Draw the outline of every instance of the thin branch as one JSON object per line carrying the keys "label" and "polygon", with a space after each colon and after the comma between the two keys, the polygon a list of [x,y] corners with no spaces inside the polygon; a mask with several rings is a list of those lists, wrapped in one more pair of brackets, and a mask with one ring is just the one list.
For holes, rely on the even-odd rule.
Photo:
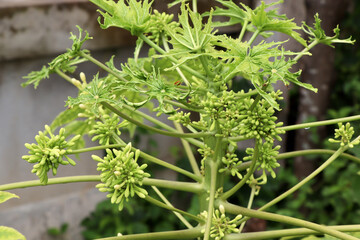
{"label": "thin branch", "polygon": [[168,136],[184,138],[200,138],[213,135],[213,133],[187,133],[171,132],[158,129],[147,125],[134,119],[123,113],[119,110],[106,102],[102,102],[102,105],[113,112],[119,116],[136,125],[145,129],[164,135]]}
{"label": "thin branch", "polygon": [[[237,234],[230,234],[226,236],[225,236],[223,240],[255,240],[272,239],[274,238],[279,239],[285,237],[291,237],[311,235],[316,235],[323,234],[316,231],[305,228],[292,228],[294,229],[277,230],[273,230],[256,232]],[[360,225],[342,225],[338,226],[328,226],[329,229],[332,229],[343,232],[358,232],[360,228]]]}
{"label": "thin branch", "polygon": [[[152,187],[153,189],[156,193],[161,199],[165,204],[171,207],[173,207],[173,206],[167,198],[161,193],[157,187],[153,186]],[[178,218],[188,229],[192,229],[193,227],[181,214],[177,212],[173,212]]]}
{"label": "thin branch", "polygon": [[83,175],[81,176],[76,176],[64,177],[52,178],[48,180],[47,184],[44,184],[39,181],[41,180],[34,180],[18,182],[7,184],[0,185],[0,191],[10,190],[13,189],[24,188],[40,186],[69,183],[82,182],[100,182],[100,176],[98,175]]}
{"label": "thin branch", "polygon": [[355,115],[355,116],[340,118],[333,119],[329,120],[313,122],[309,123],[305,123],[281,127],[279,129],[287,131],[300,129],[314,127],[322,126],[327,125],[338,124],[336,123],[355,121],[360,120],[360,115]]}
{"label": "thin branch", "polygon": [[189,239],[193,239],[202,236],[201,229],[203,228],[198,227],[197,228],[182,230],[173,231],[159,232],[149,233],[135,234],[120,236],[114,237],[102,238],[96,239],[99,240],[162,240]]}
{"label": "thin branch", "polygon": [[236,214],[240,214],[244,216],[256,218],[273,221],[292,225],[302,227],[313,230],[320,233],[327,234],[340,239],[347,240],[359,240],[359,239],[350,235],[343,233],[332,228],[307,221],[295,218],[272,213],[249,209],[242,207],[226,202],[221,202],[221,204],[225,207],[225,211],[229,213]]}

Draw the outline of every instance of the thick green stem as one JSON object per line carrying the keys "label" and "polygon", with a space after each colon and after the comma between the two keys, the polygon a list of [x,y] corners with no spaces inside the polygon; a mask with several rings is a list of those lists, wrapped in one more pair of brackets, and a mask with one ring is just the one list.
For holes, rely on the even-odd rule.
{"label": "thick green stem", "polygon": [[174,231],[158,232],[151,233],[133,234],[129,235],[112,237],[96,239],[99,240],[170,240],[181,239],[179,240],[188,239],[193,239],[202,236],[201,229],[203,229],[199,227],[191,229]]}
{"label": "thick green stem", "polygon": [[[153,186],[152,187],[152,188],[165,204],[171,207],[173,207],[173,206],[167,198],[161,193],[157,187]],[[177,212],[173,212],[175,216],[179,217],[178,218],[188,229],[192,229],[193,227],[181,214]]]}
{"label": "thick green stem", "polygon": [[249,209],[242,207],[226,202],[218,202],[225,207],[226,212],[234,214],[240,214],[244,216],[256,218],[273,221],[292,225],[302,227],[316,231],[320,233],[326,234],[345,240],[360,240],[357,238],[328,227],[303,220],[291,217],[281,215],[272,213],[264,212],[262,211]]}
{"label": "thick green stem", "polygon": [[198,194],[204,191],[201,184],[197,183],[186,182],[174,181],[158,179],[148,178],[144,178],[142,183],[145,185],[152,186],[153,186],[170,189],[183,191],[190,192]]}
{"label": "thick green stem", "polygon": [[[310,229],[304,228],[292,228],[294,229],[276,230],[272,230],[259,232],[255,232],[238,234],[230,234],[226,236],[223,240],[252,240],[273,239],[279,239],[285,237],[291,237],[311,235],[316,235],[323,234],[316,231]],[[359,232],[360,226],[360,225],[343,225],[339,226],[328,226],[329,229],[332,229],[343,232]]]}
{"label": "thick green stem", "polygon": [[[184,148],[186,154],[188,158],[190,164],[195,174],[196,175],[200,177],[201,175],[200,170],[195,157],[191,148],[189,144],[189,143],[182,139],[181,140],[182,144]],[[183,130],[180,124],[174,121],[174,125],[177,130],[182,133],[183,133]]]}
{"label": "thick green stem", "polygon": [[282,127],[278,128],[282,130],[288,131],[306,128],[322,126],[326,125],[330,125],[342,122],[348,122],[353,121],[360,120],[360,115],[355,115],[355,116],[340,118],[333,119],[329,120],[313,122],[309,123],[304,123]]}
{"label": "thick green stem", "polygon": [[254,173],[256,164],[259,154],[259,144],[261,144],[257,141],[256,140],[255,145],[253,159],[252,159],[250,167],[247,173],[241,181],[232,188],[223,194],[221,197],[222,200],[226,200],[227,199],[238,191],[246,182],[251,176]]}
{"label": "thick green stem", "polygon": [[159,207],[175,212],[177,212],[194,220],[200,223],[203,223],[203,219],[201,218],[184,211],[167,205],[147,195],[145,198],[145,200]]}
{"label": "thick green stem", "polygon": [[210,188],[209,200],[208,207],[207,215],[207,219],[205,227],[204,240],[209,240],[210,236],[210,232],[212,224],[213,215],[215,199],[216,189],[217,181],[218,165],[216,161],[212,160],[212,161],[210,164],[211,177]]}
{"label": "thick green stem", "polygon": [[[98,175],[85,175],[81,176],[77,176],[63,177],[53,178],[49,179],[47,185],[62,184],[68,183],[83,182],[100,182],[100,176]],[[0,185],[0,191],[10,190],[13,189],[24,188],[40,186],[46,186],[42,182],[41,184],[40,180],[29,180],[31,181],[26,181],[18,182],[7,184]]]}
{"label": "thick green stem", "polygon": [[200,138],[205,137],[211,135],[213,135],[213,133],[187,133],[171,132],[162,130],[149,126],[130,117],[128,115],[123,113],[119,110],[106,102],[102,102],[102,105],[116,114],[126,120],[138,126],[151,131],[164,135],[173,137],[186,138]]}

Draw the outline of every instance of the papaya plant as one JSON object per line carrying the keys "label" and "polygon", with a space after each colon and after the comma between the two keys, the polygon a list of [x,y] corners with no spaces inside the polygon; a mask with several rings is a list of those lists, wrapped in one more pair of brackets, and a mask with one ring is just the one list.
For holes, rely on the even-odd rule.
{"label": "papaya plant", "polygon": [[[32,85],[36,88],[43,79],[49,78],[51,74],[58,74],[79,90],[77,97],[69,97],[66,102],[67,109],[58,115],[55,120],[35,137],[35,143],[25,145],[30,151],[22,158],[34,166],[32,172],[38,176],[39,180],[0,185],[0,191],[33,186],[91,181],[98,182],[96,187],[107,195],[121,212],[125,203],[136,197],[175,214],[185,229],[141,234],[119,235],[101,239],[199,239],[208,240],[265,239],[314,235],[324,235],[347,240],[358,239],[353,232],[360,232],[360,225],[327,226],[300,219],[266,211],[270,207],[290,196],[320,173],[340,156],[344,159],[360,163],[359,159],[344,152],[350,148],[356,148],[360,141],[360,135],[354,136],[355,130],[348,122],[360,120],[360,115],[287,126],[277,120],[276,113],[281,111],[280,104],[282,92],[273,88],[273,84],[280,81],[287,86],[293,84],[315,92],[319,91],[311,85],[300,81],[301,70],[294,71],[294,65],[304,56],[310,56],[312,48],[321,43],[333,47],[337,43],[354,44],[353,39],[339,39],[340,29],[336,27],[332,36],[327,36],[321,26],[319,15],[314,16],[314,24],[310,26],[304,23],[299,27],[294,21],[279,13],[275,7],[283,1],[267,4],[262,2],[255,10],[241,3],[237,4],[231,0],[217,0],[219,6],[205,13],[198,13],[196,0],[188,1],[179,0],[171,2],[168,7],[180,7],[180,12],[176,21],[172,15],[152,9],[152,0],[88,0],[100,8],[98,21],[102,29],[113,27],[125,29],[137,38],[134,56],[117,68],[113,57],[105,64],[93,58],[90,51],[82,48],[83,43],[91,39],[88,33],[79,27],[79,35],[71,33],[72,47],[38,71],[31,72],[23,86]],[[320,167],[288,190],[256,210],[251,208],[253,201],[269,177],[276,178],[276,168],[280,167],[278,160],[307,154],[331,155]],[[144,152],[120,134],[125,130],[134,133],[136,126],[150,132],[180,139],[191,168],[187,170]],[[338,128],[330,142],[337,145],[337,150],[308,150],[293,152],[279,153],[280,146],[275,145],[286,132],[302,128],[316,127],[338,123]],[[63,165],[76,165],[73,155],[100,149],[105,149],[105,156],[91,156],[97,163],[98,175],[53,178]],[[160,189],[170,189],[194,194],[199,202],[199,210],[195,214],[175,207],[162,193]],[[283,223],[296,228],[250,233],[243,233],[244,226],[251,217]],[[188,181],[173,181],[153,178],[147,171],[148,164],[160,165],[186,177]],[[293,52],[285,49],[284,42],[265,40],[275,32],[283,33],[303,45],[303,51]],[[77,65],[88,60],[107,73],[103,76],[99,74],[92,76],[76,72]],[[241,31],[237,38],[217,33],[219,28],[241,24]],[[242,193],[246,187],[252,189],[247,203],[241,205],[231,202],[231,196]],[[250,84],[250,90],[235,90],[235,78]],[[246,148],[246,156],[241,159],[234,153],[245,146],[245,140],[252,142],[252,147]],[[85,147],[83,138],[87,134],[100,145],[95,147]],[[237,179],[237,183],[230,187],[223,185],[228,177]],[[157,118],[165,114],[173,123],[172,127]],[[223,22],[213,20],[215,16],[222,16]],[[153,111],[153,115],[145,114],[143,108]],[[245,35],[251,36],[245,41]],[[140,55],[146,51],[146,56]]]}

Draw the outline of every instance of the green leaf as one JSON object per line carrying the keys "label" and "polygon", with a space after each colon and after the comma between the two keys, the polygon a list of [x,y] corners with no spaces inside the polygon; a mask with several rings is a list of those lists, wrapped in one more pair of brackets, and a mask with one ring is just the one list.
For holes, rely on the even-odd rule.
{"label": "green leaf", "polygon": [[149,25],[151,6],[153,1],[150,2],[146,0],[138,2],[137,0],[131,0],[125,1],[129,4],[126,4],[124,0],[120,0],[116,2],[112,0],[89,0],[93,3],[99,7],[105,10],[105,12],[99,11],[99,12],[103,17],[103,23],[101,23],[101,19],[99,16],[98,20],[101,28],[105,29],[111,27],[117,27],[125,29],[131,32],[132,35],[138,36],[143,33],[148,29]]}
{"label": "green leaf", "polygon": [[25,236],[20,233],[16,230],[10,227],[0,226],[0,240],[26,240]]}
{"label": "green leaf", "polygon": [[83,30],[78,26],[79,33],[78,37],[71,33],[70,39],[74,41],[71,49],[67,49],[67,52],[62,54],[58,56],[49,63],[48,66],[43,66],[41,70],[37,71],[31,71],[27,76],[22,77],[28,80],[20,85],[23,87],[33,84],[35,89],[37,88],[41,80],[45,79],[49,79],[50,74],[56,73],[57,70],[60,70],[65,73],[68,72],[73,73],[76,69],[76,65],[83,62],[87,61],[87,59],[82,58],[78,56],[80,51],[87,53],[87,50],[80,50],[84,42],[89,39],[92,39],[86,31],[85,32],[86,34],[84,38],[82,38],[82,34]]}
{"label": "green leaf", "polygon": [[56,128],[64,125],[78,118],[78,114],[84,111],[85,110],[83,110],[77,106],[75,106],[71,108],[68,108],[56,116],[56,117],[53,121],[50,126],[51,129],[56,129]]}
{"label": "green leaf", "polygon": [[0,203],[2,203],[12,198],[18,198],[20,197],[15,194],[9,192],[1,191],[0,192]]}
{"label": "green leaf", "polygon": [[321,20],[319,17],[318,12],[314,17],[315,23],[314,21],[313,27],[308,26],[304,21],[303,24],[302,28],[304,32],[308,34],[311,41],[316,41],[323,44],[327,45],[331,47],[335,47],[332,45],[335,43],[339,43],[354,44],[355,41],[351,39],[351,36],[347,39],[340,39],[338,38],[340,34],[340,30],[337,26],[333,31],[335,35],[331,37],[326,35],[325,31],[322,29],[321,24]]}
{"label": "green leaf", "polygon": [[275,109],[279,111],[280,111],[280,107],[278,103],[276,101],[271,95],[267,93],[259,87],[255,81],[251,80],[252,84],[253,84],[257,91],[271,106]]}
{"label": "green leaf", "polygon": [[[207,23],[203,26],[202,22],[203,20],[200,14],[194,12],[190,9],[188,5],[182,4],[181,7],[181,13],[179,16],[179,23],[181,24],[181,28],[171,28],[164,26],[168,33],[171,38],[170,42],[173,46],[173,49],[176,49],[176,52],[183,53],[196,53],[201,52],[206,49],[207,46],[211,39],[213,29],[211,26],[212,16],[211,12]],[[170,54],[173,54],[173,51],[170,51]]]}

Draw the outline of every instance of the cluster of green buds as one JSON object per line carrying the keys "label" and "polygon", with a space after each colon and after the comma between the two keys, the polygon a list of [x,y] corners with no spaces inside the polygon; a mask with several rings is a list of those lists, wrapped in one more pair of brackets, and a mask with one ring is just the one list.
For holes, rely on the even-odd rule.
{"label": "cluster of green buds", "polygon": [[190,124],[191,123],[190,116],[191,113],[189,112],[185,113],[182,111],[178,112],[177,112],[173,114],[169,117],[167,118],[170,120],[180,123],[184,126],[186,126]]}
{"label": "cluster of green buds", "polygon": [[242,176],[238,168],[242,163],[239,159],[235,153],[235,151],[236,147],[231,144],[229,144],[228,150],[225,155],[226,156],[222,157],[222,162],[224,165],[224,167],[219,169],[219,171],[220,173],[228,171],[232,176],[236,176],[240,179],[242,179]]}
{"label": "cluster of green buds", "polygon": [[201,163],[201,170],[202,174],[204,174],[205,166],[205,161],[209,156],[213,155],[214,151],[212,148],[206,145],[202,146],[204,147],[198,149],[198,151],[201,155],[202,156]]}
{"label": "cluster of green buds", "polygon": [[355,132],[353,127],[352,127],[350,123],[346,123],[346,125],[341,124],[343,123],[338,123],[339,128],[337,129],[335,129],[335,139],[330,138],[329,141],[329,142],[336,143],[340,143],[340,146],[349,146],[349,148],[353,148],[354,146],[354,144],[359,144],[359,141],[355,142],[353,142],[351,141],[352,137]]}
{"label": "cluster of green buds", "polygon": [[26,143],[25,145],[29,150],[29,155],[24,155],[22,158],[30,163],[36,164],[32,168],[32,173],[36,173],[39,178],[41,183],[45,184],[48,182],[48,178],[47,174],[51,168],[53,175],[57,175],[57,169],[59,165],[68,165],[66,164],[76,165],[76,163],[70,158],[66,155],[72,152],[71,148],[76,142],[80,138],[80,134],[74,137],[69,141],[66,141],[65,133],[65,129],[61,128],[58,135],[54,135],[48,125],[45,125],[45,131],[43,132],[39,131],[39,134],[35,136],[37,144],[33,143],[32,144]]}
{"label": "cluster of green buds", "polygon": [[[233,219],[231,219],[225,215],[225,209],[223,205],[219,205],[219,209],[214,210],[212,222],[212,226],[210,230],[210,237],[214,239],[215,240],[219,240],[224,239],[225,235],[233,233],[237,233],[240,231],[237,227],[237,223],[242,217],[242,215],[238,215]],[[204,211],[201,215],[206,218],[207,218],[207,213]]]}
{"label": "cluster of green buds", "polygon": [[122,121],[119,125],[119,118],[116,114],[111,116],[105,113],[102,117],[102,121],[98,121],[94,124],[93,129],[88,133],[91,135],[96,135],[92,138],[92,142],[93,141],[99,140],[100,145],[109,145],[112,138],[113,134],[116,134],[118,137],[121,133],[120,128],[124,127],[128,125],[128,123],[126,120]]}
{"label": "cluster of green buds", "polygon": [[140,154],[139,149],[134,152],[132,150],[131,142],[121,150],[112,149],[114,150],[106,149],[107,154],[103,159],[95,155],[91,156],[94,160],[99,162],[97,166],[97,170],[100,171],[101,183],[96,186],[102,192],[108,192],[107,198],[111,198],[111,203],[118,204],[120,212],[123,208],[125,200],[128,201],[130,197],[134,197],[135,194],[141,198],[145,198],[148,193],[142,186],[143,179],[151,175],[143,171],[147,166],[146,164],[138,165],[137,161]]}
{"label": "cluster of green buds", "polygon": [[[265,143],[259,145],[259,154],[256,164],[257,170],[263,170],[263,173],[261,178],[263,178],[263,183],[265,184],[267,180],[266,173],[265,171],[269,172],[274,179],[276,176],[274,169],[280,166],[280,164],[278,163],[276,158],[279,153],[278,151],[281,147],[279,145],[273,148],[273,143],[271,142],[265,142]],[[246,150],[247,156],[242,159],[245,161],[250,161],[254,156],[254,152],[255,152],[254,148],[247,148]]]}
{"label": "cluster of green buds", "polygon": [[280,141],[283,139],[278,135],[286,133],[285,131],[278,128],[284,124],[282,122],[276,123],[277,118],[278,117],[274,116],[275,110],[271,107],[267,101],[263,99],[251,109],[254,103],[255,99],[244,99],[243,103],[241,118],[240,116],[241,121],[239,125],[239,134],[247,138],[254,138],[258,140],[263,139],[268,142],[273,142],[275,138],[276,140]]}
{"label": "cluster of green buds", "polygon": [[159,41],[160,42],[162,37],[166,37],[167,32],[165,28],[169,28],[173,29],[179,27],[179,23],[174,21],[172,21],[174,16],[173,14],[169,14],[165,13],[166,12],[161,13],[155,9],[154,9],[153,13],[150,18],[150,22],[148,30],[148,32],[152,34],[148,38],[152,40],[159,45]]}

